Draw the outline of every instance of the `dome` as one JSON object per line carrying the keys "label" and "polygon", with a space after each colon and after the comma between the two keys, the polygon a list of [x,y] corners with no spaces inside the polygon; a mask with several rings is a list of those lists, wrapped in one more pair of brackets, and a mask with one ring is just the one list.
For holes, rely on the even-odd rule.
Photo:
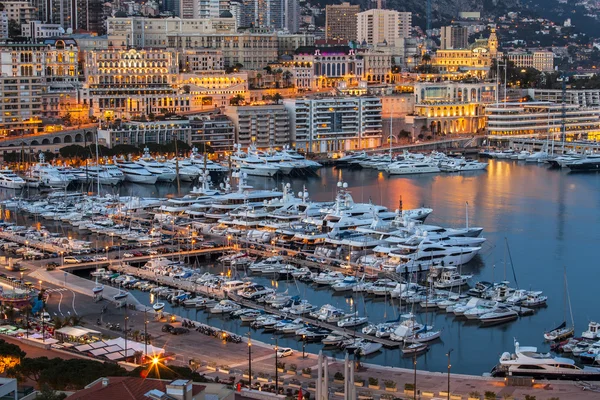
{"label": "dome", "polygon": [[230,11],[224,10],[226,11],[221,12],[219,17],[222,18],[233,18],[233,16]]}

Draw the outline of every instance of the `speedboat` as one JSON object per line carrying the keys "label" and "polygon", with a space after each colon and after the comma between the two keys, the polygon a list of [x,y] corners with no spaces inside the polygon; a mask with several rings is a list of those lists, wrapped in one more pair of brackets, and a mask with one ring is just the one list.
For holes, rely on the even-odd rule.
{"label": "speedboat", "polygon": [[422,343],[412,343],[402,348],[402,351],[403,355],[412,355],[422,353],[428,350],[429,348],[428,344]]}
{"label": "speedboat", "polygon": [[497,309],[488,313],[484,314],[478,317],[482,324],[486,325],[503,323],[515,320],[518,318],[518,312],[506,307],[501,306]]}
{"label": "speedboat", "polygon": [[384,344],[367,341],[361,341],[357,346],[356,351],[355,349],[355,354],[359,354],[361,356],[366,356],[374,353],[379,351],[383,346],[383,345]]}
{"label": "speedboat", "polygon": [[128,292],[124,291],[121,290],[118,294],[114,295],[113,298],[115,301],[120,300],[126,298],[129,294]]}
{"label": "speedboat", "polygon": [[350,276],[346,277],[342,280],[337,282],[332,285],[331,286],[333,290],[337,292],[350,291],[358,284],[358,282],[354,276]]}
{"label": "speedboat", "polygon": [[337,331],[333,331],[328,335],[321,340],[322,344],[326,346],[336,346],[342,343],[342,341],[348,338],[347,335]]}
{"label": "speedboat", "polygon": [[338,327],[353,327],[362,325],[368,322],[368,318],[366,317],[362,317],[351,315],[353,316],[349,316],[342,319],[337,322]]}
{"label": "speedboat", "polygon": [[584,380],[600,380],[600,368],[588,367],[587,366],[582,368],[576,365],[574,359],[558,357],[553,356],[549,353],[539,353],[536,347],[521,347],[518,342],[515,342],[515,353],[511,354],[508,352],[503,353],[499,360],[499,364],[492,370],[492,376],[498,377],[511,376],[521,376],[539,379]]}
{"label": "speedboat", "polygon": [[154,311],[160,311],[165,308],[165,303],[161,302],[157,302],[155,303],[154,303],[152,307],[153,307]]}
{"label": "speedboat", "polygon": [[595,339],[600,338],[600,323],[594,321],[590,321],[588,325],[588,329],[581,334],[581,337],[588,339]]}

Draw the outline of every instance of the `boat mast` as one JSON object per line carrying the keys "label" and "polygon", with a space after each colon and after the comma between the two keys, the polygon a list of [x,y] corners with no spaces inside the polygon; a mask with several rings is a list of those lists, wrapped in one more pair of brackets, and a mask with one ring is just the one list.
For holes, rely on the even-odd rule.
{"label": "boat mast", "polygon": [[[98,143],[98,131],[96,131],[96,139],[95,144],[96,156],[97,176],[97,195],[100,196],[100,178],[101,172],[99,164]],[[88,171],[87,173],[88,168],[87,167],[87,158],[86,161],[86,178]],[[108,168],[106,171],[108,175]]]}

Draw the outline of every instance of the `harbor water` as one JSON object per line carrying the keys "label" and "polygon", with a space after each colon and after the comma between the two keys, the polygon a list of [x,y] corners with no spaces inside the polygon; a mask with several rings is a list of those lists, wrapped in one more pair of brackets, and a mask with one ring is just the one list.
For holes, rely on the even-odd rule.
{"label": "harbor water", "polygon": [[[301,178],[271,178],[249,177],[248,183],[256,189],[271,189],[289,181],[295,193],[306,188],[312,201],[331,201],[335,197],[337,181],[347,182],[355,202],[373,202],[396,210],[401,202],[404,209],[427,206],[435,210],[425,223],[453,227],[465,226],[467,210],[469,225],[484,227],[483,235],[488,240],[474,260],[462,268],[462,274],[473,274],[472,284],[478,280],[495,281],[508,280],[513,287],[543,291],[549,297],[547,307],[539,309],[535,314],[504,325],[481,328],[479,323],[458,318],[440,311],[418,312],[418,320],[443,330],[441,340],[431,343],[429,352],[418,357],[418,368],[442,372],[448,371],[446,353],[452,348],[452,372],[478,375],[489,372],[503,352],[514,350],[514,339],[525,345],[536,346],[541,350],[549,350],[549,345],[543,341],[543,332],[555,327],[565,319],[565,295],[563,274],[565,267],[577,337],[586,328],[589,321],[600,319],[596,296],[600,274],[595,246],[600,242],[600,174],[574,174],[561,170],[550,170],[545,164],[527,164],[515,161],[491,160],[487,170],[455,174],[433,174],[413,176],[389,176],[375,170],[359,170],[322,168],[317,177]],[[319,288],[299,282],[273,281],[258,277],[256,282],[277,285],[277,289],[307,299],[315,305],[330,304],[369,317],[370,323],[396,319],[400,311],[398,301],[361,295],[336,294],[329,288]],[[204,311],[179,307],[171,310],[168,304],[165,310],[240,334],[245,334],[250,328],[236,319],[211,315]],[[172,196],[176,190],[176,185],[138,185],[126,184],[118,189],[121,194],[152,197]],[[412,358],[403,358],[400,349],[384,350],[364,358],[364,362],[412,368]],[[302,343],[293,336],[280,336],[279,346],[288,346],[302,352]],[[252,330],[252,338],[271,343],[273,334]],[[151,304],[150,293],[132,291],[142,303]],[[323,345],[308,343],[306,350],[317,353]],[[340,358],[344,355],[340,349],[331,353]],[[410,311],[410,306],[402,305],[402,312]],[[190,186],[182,186],[182,194],[189,190]],[[220,265],[210,272],[222,272]],[[567,310],[566,319],[570,322],[571,317]]]}

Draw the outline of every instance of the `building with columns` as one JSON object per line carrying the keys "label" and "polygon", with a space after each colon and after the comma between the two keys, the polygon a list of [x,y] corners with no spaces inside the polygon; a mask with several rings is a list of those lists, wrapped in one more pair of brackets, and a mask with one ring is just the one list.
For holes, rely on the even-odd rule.
{"label": "building with columns", "polygon": [[485,104],[490,104],[496,101],[496,85],[492,83],[467,83],[446,81],[448,82],[430,83],[419,82],[414,84],[414,117],[418,125],[435,135],[475,133],[485,128]]}
{"label": "building with columns", "polygon": [[84,101],[90,108],[93,115],[103,118],[130,118],[189,111],[192,109],[191,94],[178,89],[178,53],[173,50],[156,50],[152,49],[140,50],[108,49],[110,50],[90,51],[85,54],[85,85],[82,92]]}

